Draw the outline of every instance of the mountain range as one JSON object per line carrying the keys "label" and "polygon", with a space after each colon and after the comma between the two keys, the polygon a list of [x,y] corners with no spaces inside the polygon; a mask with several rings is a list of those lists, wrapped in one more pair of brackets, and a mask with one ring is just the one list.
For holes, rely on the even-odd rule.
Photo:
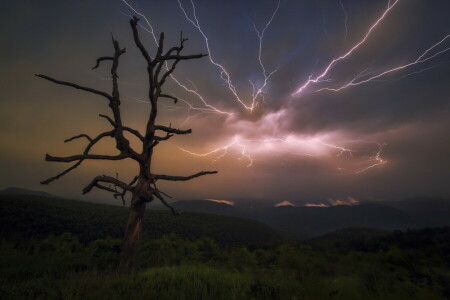
{"label": "mountain range", "polygon": [[344,228],[357,227],[384,229],[390,230],[442,226],[450,226],[450,200],[434,198],[416,198],[397,201],[369,202],[352,205],[340,205],[325,207],[299,207],[288,205],[275,207],[271,206],[252,207],[244,206],[236,206],[204,200],[177,201],[171,205],[180,210],[192,211],[239,217],[256,220],[266,224],[273,228],[287,233],[296,238],[309,238]]}
{"label": "mountain range", "polygon": [[[363,202],[351,205],[338,205],[325,207],[305,206],[299,207],[288,204],[279,206],[259,205],[248,205],[251,201],[243,201],[244,205],[231,205],[221,201],[213,200],[184,200],[171,203],[178,211],[212,214],[258,221],[265,224],[278,231],[283,232],[294,238],[309,238],[346,228],[368,228],[393,230],[443,226],[450,226],[450,199],[428,198],[423,197],[394,201]],[[47,193],[16,188],[9,188],[0,191],[0,195],[33,195],[53,198],[57,197]],[[156,202],[149,205],[149,210],[161,210],[166,208]]]}

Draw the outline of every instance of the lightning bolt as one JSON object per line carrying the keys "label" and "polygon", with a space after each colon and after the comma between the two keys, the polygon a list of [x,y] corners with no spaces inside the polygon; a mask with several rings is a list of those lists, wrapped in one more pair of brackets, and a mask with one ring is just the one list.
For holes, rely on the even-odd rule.
{"label": "lightning bolt", "polygon": [[379,147],[378,150],[375,155],[369,159],[369,161],[371,164],[365,168],[361,169],[362,170],[355,171],[355,174],[360,174],[368,170],[378,166],[381,166],[387,163],[387,161],[382,158],[381,159],[381,155],[383,148],[386,144],[384,143],[382,144],[378,144]]}
{"label": "lightning bolt", "polygon": [[226,145],[222,146],[221,146],[210,151],[205,153],[196,153],[188,150],[181,147],[177,147],[181,150],[191,155],[201,157],[212,156],[210,155],[220,154],[212,160],[215,162],[220,159],[224,157],[225,157],[228,152],[228,149],[238,144],[238,139],[236,138],[230,143]]}
{"label": "lightning bolt", "polygon": [[[249,139],[242,138],[245,134],[233,136],[230,141],[207,152],[198,153],[179,147],[181,151],[199,157],[213,157],[213,162],[221,160],[232,152],[239,154],[237,159],[247,161],[247,167],[254,165],[256,155],[265,151],[270,152],[279,151],[287,153],[305,155],[317,157],[330,154],[343,160],[347,158],[361,159],[359,152],[333,143],[326,139],[312,138],[297,138],[290,136],[283,138],[278,137]],[[370,82],[392,73],[426,62],[450,50],[450,48],[438,49],[450,36],[448,35],[427,49],[413,61],[376,73],[371,69],[365,69],[346,83],[337,87],[334,84],[335,80],[329,76],[334,67],[348,58],[359,49],[363,47],[374,32],[401,0],[389,0],[386,7],[381,14],[358,41],[346,52],[330,61],[328,65],[317,75],[310,74],[307,80],[294,91],[291,95],[299,97],[316,84],[325,84],[329,87],[318,88],[313,92],[328,91],[340,91],[346,88]],[[259,30],[254,22],[252,29],[258,37],[258,51],[256,58],[263,81],[258,84],[249,80],[252,91],[250,97],[239,93],[232,79],[232,75],[227,69],[224,64],[220,63],[212,49],[209,39],[200,23],[194,1],[190,0],[191,11],[190,15],[183,5],[181,0],[177,0],[179,8],[187,20],[199,33],[204,41],[209,61],[219,72],[219,76],[235,101],[243,110],[253,112],[260,102],[265,102],[264,96],[273,75],[277,72],[278,68],[269,71],[264,62],[263,50],[265,33],[271,26],[280,6],[280,0],[267,21]],[[214,113],[228,116],[225,125],[230,126],[238,117],[231,112],[220,109],[212,105],[205,97],[201,95],[194,82],[188,80],[192,87],[182,83],[179,79],[171,74],[171,79],[183,90],[198,99],[201,104],[195,105],[189,101],[172,94],[184,104],[187,110],[187,116],[182,125],[204,114]],[[377,150],[366,156],[359,162],[357,168],[337,168],[342,174],[360,174],[376,167],[384,165],[388,162],[381,157],[385,144],[373,143],[378,146]],[[146,26],[142,26],[153,38],[154,44],[158,44],[154,29],[147,17],[129,4],[127,0],[121,0],[127,7],[145,21]],[[344,14],[345,40],[348,36],[347,13],[342,0],[339,1],[340,5]],[[428,70],[433,66],[409,73],[396,80]],[[131,98],[139,102],[147,102],[136,98]],[[166,109],[177,109],[173,106],[167,106]],[[283,147],[275,147],[282,143]],[[318,155],[311,155],[311,151]]]}
{"label": "lightning bolt", "polygon": [[[203,96],[196,90],[191,89],[186,86],[179,81],[172,73],[170,77],[176,84],[187,92],[196,96],[203,104],[206,108],[206,111],[230,116],[234,113],[225,111],[215,107],[207,102]],[[140,12],[125,0],[121,0],[129,9],[139,16],[144,20],[148,27],[140,26],[145,30],[153,37],[153,40],[158,47],[158,41],[154,29],[149,20],[144,14]],[[191,109],[200,110],[205,110],[202,108],[198,108],[192,105],[191,104]],[[168,70],[168,65],[166,61],[165,65],[165,69]]]}
{"label": "lightning bolt", "polygon": [[233,83],[229,71],[221,64],[216,61],[210,47],[209,39],[203,30],[198,19],[196,12],[196,8],[193,0],[190,1],[192,9],[192,17],[189,16],[182,4],[180,0],[177,0],[180,8],[189,22],[197,29],[204,39],[210,62],[220,70],[220,77],[224,82],[238,103],[242,105],[244,109],[251,111],[256,107],[258,98],[263,96],[264,90],[269,82],[270,78],[277,70],[277,69],[268,73],[264,65],[262,58],[262,49],[264,34],[272,22],[280,6],[280,0],[278,1],[275,9],[270,18],[262,30],[258,30],[255,24],[253,24],[253,29],[257,34],[259,40],[258,61],[261,68],[264,80],[259,88],[255,88],[254,83],[250,82],[253,88],[253,92],[250,101],[243,100],[239,95],[236,88]]}
{"label": "lightning bolt", "polygon": [[314,78],[311,77],[292,94],[294,96],[300,94],[305,91],[308,86],[314,83],[322,82],[322,80],[333,68],[337,63],[347,58],[367,41],[369,37],[376,28],[388,14],[397,4],[401,0],[395,0],[392,4],[390,0],[387,8],[383,13],[369,29],[361,40],[356,44],[349,50],[344,54],[332,60],[321,74]]}
{"label": "lightning bolt", "polygon": [[363,161],[363,164],[366,164],[367,166],[357,169],[349,170],[350,169],[341,168],[337,168],[341,173],[338,175],[357,175],[365,172],[373,168],[377,167],[382,166],[388,163],[389,162],[381,157],[381,156],[383,149],[386,144],[384,143],[376,143],[378,146],[378,148],[374,155],[370,156],[369,156],[367,160]]}
{"label": "lightning bolt", "polygon": [[[322,73],[316,77],[310,75],[307,81],[296,90],[291,96],[300,95],[312,84],[330,82],[330,81],[325,78],[337,63],[347,58],[365,43],[373,32],[385,18],[392,9],[397,5],[400,0],[390,0],[386,9],[382,14],[369,29],[360,41],[351,48],[346,53],[339,57],[332,60]],[[449,38],[449,34],[441,40],[427,49],[415,60],[409,63],[398,66],[387,70],[375,75],[371,75],[364,79],[360,79],[368,76],[367,71],[364,71],[357,75],[347,83],[337,88],[331,88],[327,87],[318,89],[315,92],[325,91],[324,90],[337,92],[352,86],[360,85],[374,80],[391,73],[402,70],[407,68],[430,60],[435,57],[448,51],[450,47],[440,51],[431,56],[426,57],[428,53],[436,48]],[[347,34],[347,16],[345,9],[341,0],[340,3],[343,9],[345,17],[346,36]],[[416,72],[411,73],[415,74]],[[408,76],[404,76],[403,78]]]}
{"label": "lightning bolt", "polygon": [[351,149],[343,148],[345,147],[338,146],[331,144],[326,143],[320,140],[317,140],[317,142],[323,145],[340,151],[339,152],[337,155],[337,157],[338,157],[344,154],[344,153],[348,153],[351,157],[353,157],[353,153]]}
{"label": "lightning bolt", "polygon": [[[434,49],[439,46],[450,37],[450,35],[444,36],[444,38],[427,49],[415,60],[407,64],[401,65],[372,76],[362,80],[358,80],[363,76],[358,76],[353,79],[348,83],[337,88],[323,88],[316,91],[324,91],[322,90],[335,91],[340,91],[351,86],[355,86],[370,82],[386,75],[424,62],[428,61],[437,56],[450,50],[450,47],[442,50],[430,56],[426,57],[428,53]],[[403,77],[403,78],[413,74],[418,72],[414,72]],[[419,72],[425,71],[423,70]]]}
{"label": "lightning bolt", "polygon": [[347,20],[348,18],[346,10],[342,0],[340,0],[340,4],[344,15],[344,19],[345,33],[345,39],[347,39],[348,33]]}
{"label": "lightning bolt", "polygon": [[[355,150],[325,142],[319,138],[303,139],[290,137],[284,138],[248,139],[244,139],[239,136],[235,136],[232,141],[222,146],[217,147],[207,152],[200,153],[191,151],[181,147],[179,149],[187,154],[199,157],[207,157],[214,156],[212,162],[216,162],[226,157],[233,149],[241,155],[236,158],[240,160],[246,159],[248,162],[247,167],[253,166],[255,160],[253,156],[257,153],[267,151],[272,153],[279,143],[283,143],[287,144],[296,151],[290,151],[286,148],[281,149],[281,153],[285,152],[295,155],[303,155],[313,157],[318,157],[330,154],[330,150],[332,151],[336,150],[338,152],[333,154],[336,157],[340,157],[346,153],[353,159]],[[360,165],[366,165],[357,169],[349,169],[338,167],[340,175],[355,175],[363,173],[378,166],[382,166],[388,162],[381,157],[384,145],[374,142],[365,142],[377,144],[378,148],[374,155],[368,157],[359,162]],[[313,149],[317,152],[322,152],[322,155],[313,155],[305,153],[306,149]]]}

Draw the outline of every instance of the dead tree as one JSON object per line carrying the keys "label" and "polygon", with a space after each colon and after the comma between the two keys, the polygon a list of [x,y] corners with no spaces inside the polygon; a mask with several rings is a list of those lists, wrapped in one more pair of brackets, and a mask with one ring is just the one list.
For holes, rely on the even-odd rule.
{"label": "dead tree", "polygon": [[[112,161],[130,159],[138,163],[139,167],[139,174],[128,183],[122,181],[116,176],[101,175],[94,178],[83,190],[83,194],[89,193],[94,187],[113,193],[114,197],[124,200],[127,193],[131,194],[130,208],[125,233],[121,259],[118,270],[122,273],[127,272],[131,269],[138,248],[146,203],[150,202],[156,197],[175,214],[175,209],[164,199],[169,196],[157,188],[156,184],[157,180],[180,181],[186,181],[204,175],[218,173],[214,171],[204,171],[188,176],[172,176],[151,173],[152,157],[155,148],[160,142],[168,140],[175,135],[192,133],[191,129],[183,130],[155,124],[158,112],[158,101],[162,98],[166,98],[177,103],[177,98],[163,92],[162,88],[166,80],[174,71],[177,65],[181,61],[201,58],[207,54],[185,55],[181,54],[186,41],[181,34],[179,45],[171,48],[164,52],[164,33],[160,34],[156,55],[152,57],[141,42],[137,28],[139,19],[134,16],[130,21],[135,44],[140,51],[145,60],[148,74],[148,96],[150,104],[150,111],[144,134],[135,129],[125,126],[122,122],[120,106],[121,102],[119,92],[117,71],[120,57],[126,52],[126,48],[120,48],[118,41],[112,37],[114,56],[104,56],[97,59],[93,69],[97,68],[102,62],[111,61],[112,94],[69,82],[55,79],[45,75],[35,75],[57,84],[71,87],[101,96],[107,100],[113,116],[99,114],[111,125],[112,129],[92,137],[83,133],[68,139],[64,142],[68,142],[78,139],[86,139],[88,143],[82,154],[63,157],[52,156],[47,154],[44,160],[54,162],[75,163],[67,169],[55,176],[41,182],[43,184],[47,184],[65,175],[76,168],[86,160],[108,160]],[[91,153],[92,147],[107,137],[115,139],[118,155],[104,155]],[[138,152],[131,147],[129,141],[124,134],[126,132],[135,136],[142,144],[142,152]]]}

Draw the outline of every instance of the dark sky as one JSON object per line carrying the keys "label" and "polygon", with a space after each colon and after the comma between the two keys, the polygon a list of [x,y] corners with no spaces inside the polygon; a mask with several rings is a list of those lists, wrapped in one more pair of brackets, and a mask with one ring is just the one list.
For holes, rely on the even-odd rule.
{"label": "dark sky", "polygon": [[[243,1],[197,1],[195,5],[197,18],[209,42],[211,59],[225,68],[242,105],[221,78],[221,70],[207,58],[181,63],[175,72],[176,78],[183,84],[201,94],[207,103],[222,113],[211,112],[197,96],[184,90],[172,80],[166,84],[166,91],[186,100],[174,106],[169,102],[163,102],[159,123],[193,129],[193,135],[176,137],[158,148],[154,164],[154,172],[185,175],[202,170],[218,170],[219,174],[184,183],[168,183],[163,187],[177,199],[208,198],[228,200],[242,198],[298,202],[328,202],[332,199],[393,199],[420,196],[449,197],[450,159],[449,119],[450,81],[450,31],[450,2],[446,0],[415,0],[385,1],[337,0],[319,1],[281,0],[277,11],[277,0]],[[128,20],[133,11],[121,0],[49,1],[16,0],[3,3],[1,14],[0,97],[2,104],[0,115],[0,187],[15,186],[37,189],[72,197],[80,197],[81,190],[94,175],[118,173],[126,181],[136,173],[136,167],[132,161],[116,162],[86,162],[72,173],[48,186],[40,186],[39,181],[55,174],[67,166],[43,161],[45,153],[56,155],[76,154],[84,149],[82,140],[66,144],[62,140],[80,133],[97,134],[108,127],[98,114],[108,112],[107,104],[101,98],[44,81],[32,75],[39,73],[109,91],[111,82],[106,64],[94,72],[89,70],[97,57],[112,54],[111,33],[127,50],[119,68],[124,119],[126,124],[142,130],[149,107],[145,102],[146,85],[144,61],[134,45]],[[164,30],[168,47],[178,43],[180,31],[188,38],[185,54],[207,52],[204,36],[186,18],[177,1],[130,1],[129,4],[147,17],[157,34]],[[262,89],[264,97],[256,97],[253,111],[246,109],[252,102],[252,84],[257,89],[263,86],[265,77],[259,59],[258,32],[262,32],[272,15],[272,21],[264,32],[261,45],[261,61],[267,75],[276,69]],[[322,74],[333,60],[344,55],[363,40],[360,46],[333,66],[317,83],[311,81],[301,93],[294,94],[302,85]],[[156,50],[152,35],[141,29],[141,35],[150,52]],[[100,153],[113,153],[113,144],[107,142],[95,149]],[[180,1],[188,16],[195,21],[190,1]],[[370,28],[389,6],[393,6],[364,40]],[[96,192],[88,196],[93,199],[109,199],[110,195]],[[349,83],[357,84],[338,91],[323,90],[340,88]],[[402,66],[409,66],[379,77],[384,72]]]}

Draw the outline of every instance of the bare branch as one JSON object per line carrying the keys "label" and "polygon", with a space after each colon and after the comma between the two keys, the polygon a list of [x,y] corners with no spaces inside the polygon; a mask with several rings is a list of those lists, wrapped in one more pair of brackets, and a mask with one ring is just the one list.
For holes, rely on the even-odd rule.
{"label": "bare branch", "polygon": [[144,141],[145,138],[142,135],[139,131],[128,127],[123,127],[123,130],[131,133],[136,136],[136,137],[142,141]]}
{"label": "bare branch", "polygon": [[[182,60],[186,60],[195,59],[207,56],[207,54],[184,55],[180,55],[180,54],[184,47],[184,43],[188,40],[183,38],[182,31],[180,37],[180,43],[179,47],[173,47],[163,56],[155,58],[154,64],[158,63],[159,65],[155,74],[155,81],[160,90],[160,88],[164,84],[167,77],[171,75],[175,69],[176,65]],[[163,63],[165,63],[170,60],[175,60],[170,68],[162,75],[161,79],[158,83],[158,78],[161,67]],[[171,53],[176,52],[176,55]]]}
{"label": "bare branch", "polygon": [[176,65],[178,64],[180,60],[178,59],[174,61],[170,69],[163,74],[160,81],[158,82],[156,78],[157,85],[160,87],[163,86],[167,77],[171,75],[175,69]]}
{"label": "bare branch", "polygon": [[[164,57],[172,55],[172,53],[176,51],[176,52],[180,52],[181,50],[179,46],[175,46],[173,47],[167,51],[165,55],[164,56]],[[188,39],[183,40],[185,41]]]}
{"label": "bare branch", "polygon": [[100,117],[105,118],[115,129],[116,125],[115,122],[108,116],[103,114],[99,114]]}
{"label": "bare branch", "polygon": [[137,181],[139,177],[140,176],[135,176],[132,181],[127,185],[132,186],[137,182]]}
{"label": "bare branch", "polygon": [[128,157],[123,156],[101,156],[102,158],[101,159],[99,155],[80,155],[69,157],[52,157],[47,154],[46,159],[47,161],[62,162],[69,162],[78,160],[76,163],[62,172],[54,176],[40,182],[42,184],[48,184],[60,178],[76,168],[86,159],[93,159],[116,160],[120,160]]}
{"label": "bare branch", "polygon": [[[137,161],[139,160],[139,155],[131,148],[130,143],[127,138],[125,138],[123,134],[124,128],[122,125],[121,114],[119,106],[120,106],[120,97],[118,83],[118,76],[117,71],[119,64],[119,59],[122,54],[126,53],[126,48],[121,49],[117,40],[116,41],[112,35],[112,41],[114,48],[114,55],[112,58],[111,74],[112,78],[112,95],[108,99],[110,100],[109,105],[111,109],[113,114],[113,119],[105,115],[99,115],[107,120],[114,128],[113,135],[116,141],[116,147],[120,152],[122,157],[129,157]],[[110,156],[105,158],[99,157],[93,159],[119,159],[118,157],[114,158]],[[134,135],[138,132],[128,127],[128,131],[132,132]],[[141,135],[138,135],[138,138],[141,138]],[[104,60],[109,59],[110,58],[105,58]],[[89,156],[88,159],[92,159]]]}
{"label": "bare branch", "polygon": [[[117,191],[117,187],[115,184],[114,188],[115,192],[113,196],[114,196],[115,199],[117,199],[117,197],[120,197],[122,201],[123,205],[125,205],[125,197],[126,193],[130,190],[123,189],[122,192]],[[137,180],[138,180],[139,176],[135,176],[132,181],[128,184],[128,186],[132,187]],[[118,180],[118,173],[116,173],[116,177]]]}
{"label": "bare branch", "polygon": [[151,147],[156,147],[160,142],[161,141],[165,141],[170,139],[174,134],[168,133],[167,133],[165,137],[155,136],[153,138],[153,144],[152,142]]}
{"label": "bare branch", "polygon": [[202,58],[203,57],[208,56],[208,54],[196,54],[194,55],[185,55],[187,56],[181,55],[166,55],[161,58],[161,59],[166,60],[186,60]]}
{"label": "bare branch", "polygon": [[97,69],[99,67],[100,63],[101,62],[107,60],[113,60],[113,57],[109,57],[103,56],[105,57],[101,57],[96,60],[96,65],[94,67],[93,66],[91,70]]}
{"label": "bare branch", "polygon": [[[165,67],[166,67],[166,65],[165,61],[159,61],[159,63],[158,63],[155,71],[154,72],[153,77],[153,81],[157,83],[158,85],[158,78],[162,68]],[[160,89],[158,90],[161,90],[161,86],[160,84]]]}
{"label": "bare branch", "polygon": [[[86,147],[83,153],[85,155],[87,155],[93,146],[99,141],[105,137],[112,137],[114,132],[114,130],[112,131],[104,132],[100,134],[95,138],[90,140],[90,142]],[[48,184],[57,179],[63,176],[79,166],[84,160],[85,159],[80,159],[78,162],[64,171],[48,179],[41,182],[41,184]]]}
{"label": "bare branch", "polygon": [[95,94],[100,95],[108,99],[108,100],[112,100],[112,96],[105,92],[100,91],[87,87],[82,86],[69,82],[61,81],[50,77],[45,75],[39,74],[35,74],[35,76],[42,78],[60,85],[70,86],[71,87]]}
{"label": "bare branch", "polygon": [[160,190],[158,190],[160,194],[161,194],[169,198],[173,198],[173,197],[164,192]]}
{"label": "bare branch", "polygon": [[96,160],[121,160],[127,158],[127,156],[125,155],[118,155],[114,156],[108,155],[86,154],[76,155],[65,157],[57,157],[46,154],[45,160],[47,161],[58,162],[72,162],[72,161],[89,159]]}
{"label": "bare branch", "polygon": [[[144,137],[139,131],[129,127],[124,126],[122,127],[123,131],[126,131],[131,133],[141,140],[142,141],[144,141]],[[116,128],[116,124],[115,123],[109,116],[101,114],[98,115],[103,118],[104,118],[115,128]]]}
{"label": "bare branch", "polygon": [[174,134],[167,133],[165,137],[163,137],[155,136],[154,139],[156,141],[164,141],[170,139]]}
{"label": "bare branch", "polygon": [[155,190],[156,190],[161,194],[169,198],[174,198],[172,197],[159,189],[157,186],[156,181],[153,181],[152,183],[154,186]]}
{"label": "bare branch", "polygon": [[[119,62],[119,58],[122,54],[126,53],[126,49],[125,48],[121,49],[120,48],[118,41],[114,39],[112,35],[112,40],[115,51],[115,53],[113,59],[113,63],[111,68],[111,72],[113,85],[113,89],[112,93],[114,101],[119,102],[119,94],[118,83],[117,79],[118,79],[117,71]],[[117,119],[119,115],[120,117],[120,112],[114,105],[110,105],[114,113],[114,116],[116,120],[116,124],[118,121]]]}
{"label": "bare branch", "polygon": [[39,182],[42,184],[48,184],[55,180],[60,178],[79,166],[83,161],[84,160],[79,160],[79,161],[67,169],[60,173],[43,181]]}
{"label": "bare branch", "polygon": [[166,202],[164,198],[160,193],[161,192],[156,191],[154,194],[162,203],[172,211],[173,215],[179,215],[179,214],[175,209],[175,208],[171,206],[168,202]]}
{"label": "bare branch", "polygon": [[[124,190],[131,191],[135,188],[113,177],[104,175],[103,175],[95,177],[90,184],[83,189],[83,194],[85,194],[91,191],[93,187],[99,187],[99,183],[109,183],[121,188]],[[113,189],[107,188],[107,190],[115,193],[116,191]]]}
{"label": "bare branch", "polygon": [[120,197],[122,201],[124,207],[126,203],[125,202],[125,198],[126,190],[125,190],[121,193],[118,192],[114,193],[113,197],[116,199],[118,198],[116,197]]}
{"label": "bare branch", "polygon": [[159,97],[168,98],[172,99],[173,100],[174,100],[175,105],[178,101],[178,98],[171,95],[164,94],[160,94]]}
{"label": "bare branch", "polygon": [[155,125],[155,130],[160,130],[168,133],[179,134],[188,134],[192,133],[192,129],[184,130],[177,129],[160,125]]}
{"label": "bare branch", "polygon": [[150,65],[152,62],[151,58],[147,51],[143,45],[140,40],[139,35],[137,28],[137,23],[138,23],[140,19],[135,16],[134,15],[130,22],[132,28],[134,40],[136,45],[139,49],[147,62]]}
{"label": "bare branch", "polygon": [[88,136],[90,135],[85,134],[82,134],[75,136],[68,139],[64,140],[65,143],[77,139],[84,137],[87,139],[88,139],[89,142],[92,142],[93,141],[91,137]]}
{"label": "bare branch", "polygon": [[164,34],[165,33],[161,32],[160,35],[158,46],[157,55],[156,53],[155,60],[157,60],[161,57],[163,50]]}
{"label": "bare branch", "polygon": [[179,176],[159,175],[154,175],[154,180],[160,180],[179,181],[187,181],[195,178],[198,177],[210,174],[215,174],[219,172],[215,171],[202,171],[195,174],[188,176]]}
{"label": "bare branch", "polygon": [[150,146],[152,148],[156,147],[160,142],[158,140],[154,140]]}
{"label": "bare branch", "polygon": [[[117,199],[117,197],[120,197],[122,201],[123,205],[125,205],[125,197],[126,193],[130,190],[123,189],[122,192],[117,191],[117,187],[115,184],[114,188],[115,192],[113,196],[114,196],[115,199]],[[139,176],[135,176],[132,181],[128,184],[128,186],[132,187],[137,180],[138,180]],[[116,177],[118,180],[118,174],[116,171]]]}
{"label": "bare branch", "polygon": [[103,185],[97,183],[95,186],[96,187],[103,190],[114,193],[115,193],[117,192],[113,189],[109,187],[107,187]]}
{"label": "bare branch", "polygon": [[[153,62],[154,64],[167,60],[176,59],[180,58],[181,59],[193,59],[200,58],[204,56],[207,56],[209,54],[201,54],[186,56],[180,56],[180,52],[182,51],[184,47],[184,43],[189,40],[187,38],[183,38],[183,34],[181,31],[180,36],[180,44],[179,46],[175,46],[171,48],[167,51],[165,55],[156,58]],[[176,54],[172,53],[176,52]]]}

